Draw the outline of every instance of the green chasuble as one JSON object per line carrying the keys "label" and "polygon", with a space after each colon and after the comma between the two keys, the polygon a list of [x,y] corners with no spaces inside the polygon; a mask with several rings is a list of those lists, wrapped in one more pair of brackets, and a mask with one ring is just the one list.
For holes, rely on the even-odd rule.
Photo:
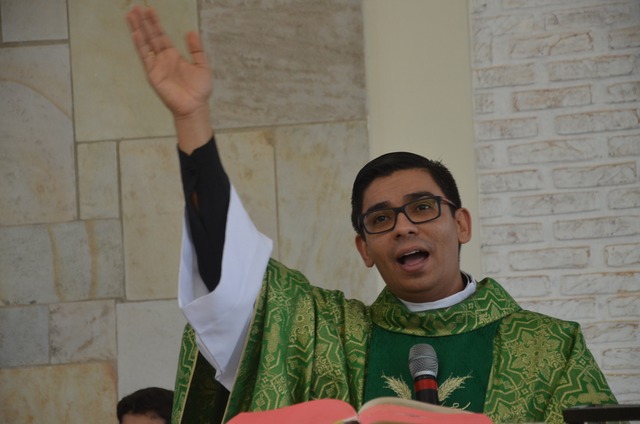
{"label": "green chasuble", "polygon": [[408,351],[416,343],[427,343],[433,346],[439,358],[438,386],[442,405],[485,413],[495,422],[542,422],[563,423],[562,410],[575,405],[615,403],[615,399],[585,343],[578,324],[522,310],[498,283],[488,278],[479,282],[476,293],[464,301],[449,308],[413,313],[385,289],[371,307],[345,298],[342,293],[312,286],[302,274],[271,259],[267,268],[235,384],[230,394],[214,379],[215,371],[198,352],[193,331],[188,325],[183,336],[174,400],[173,423],[221,423],[244,411],[268,410],[319,398],[334,398],[347,401],[357,409],[367,400],[381,396],[411,397],[413,383],[408,370]]}

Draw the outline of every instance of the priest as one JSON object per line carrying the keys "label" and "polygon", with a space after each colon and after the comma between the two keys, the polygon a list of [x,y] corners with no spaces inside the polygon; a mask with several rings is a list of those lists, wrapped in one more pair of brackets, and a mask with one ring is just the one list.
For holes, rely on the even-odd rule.
{"label": "priest", "polygon": [[187,34],[188,60],[181,56],[164,32],[154,9],[135,6],[126,14],[134,43],[150,84],[174,116],[186,208],[179,285],[179,303],[189,323],[184,333],[174,399],[173,422],[223,423],[240,412],[272,409],[320,398],[337,398],[351,403],[357,410],[365,401],[382,396],[412,397],[413,380],[407,367],[408,353],[415,344],[431,344],[439,358],[438,394],[441,405],[487,414],[494,422],[563,422],[562,409],[579,405],[615,403],[615,398],[587,346],[578,324],[523,310],[499,284],[489,277],[479,280],[459,269],[460,246],[470,240],[472,231],[470,212],[463,207],[454,178],[444,164],[407,152],[388,153],[367,163],[358,174],[353,185],[351,222],[355,231],[355,245],[366,267],[376,267],[386,286],[371,306],[311,284],[303,274],[271,258],[272,242],[254,226],[221,165],[210,118],[211,71],[200,40],[195,31]]}

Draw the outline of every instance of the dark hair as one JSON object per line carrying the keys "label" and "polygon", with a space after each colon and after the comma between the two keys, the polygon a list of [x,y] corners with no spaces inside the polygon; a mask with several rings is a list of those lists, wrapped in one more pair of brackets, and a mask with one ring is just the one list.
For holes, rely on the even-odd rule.
{"label": "dark hair", "polygon": [[167,424],[171,424],[171,418],[174,392],[173,391],[157,387],[151,387],[138,390],[122,398],[117,405],[117,414],[118,422],[122,424],[122,419],[125,414],[132,414],[136,415],[150,413],[154,413],[160,418],[164,419]]}
{"label": "dark hair", "polygon": [[446,198],[452,201],[458,208],[462,207],[460,196],[454,177],[442,162],[431,160],[417,154],[406,152],[393,152],[382,155],[366,164],[357,175],[353,185],[351,203],[351,220],[354,230],[364,238],[364,231],[359,219],[362,212],[364,191],[369,187],[372,182],[378,178],[388,176],[397,171],[412,169],[421,169],[429,173],[441,190]]}

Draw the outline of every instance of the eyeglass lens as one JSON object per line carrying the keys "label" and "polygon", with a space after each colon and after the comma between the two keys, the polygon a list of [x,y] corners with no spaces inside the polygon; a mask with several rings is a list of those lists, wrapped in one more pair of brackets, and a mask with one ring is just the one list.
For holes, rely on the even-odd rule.
{"label": "eyeglass lens", "polygon": [[376,210],[366,213],[363,217],[363,223],[366,231],[373,234],[391,230],[395,226],[398,213],[402,211],[410,221],[417,224],[429,221],[437,218],[440,214],[440,205],[439,198],[433,198],[424,198],[408,203],[403,206],[396,208],[389,208]]}

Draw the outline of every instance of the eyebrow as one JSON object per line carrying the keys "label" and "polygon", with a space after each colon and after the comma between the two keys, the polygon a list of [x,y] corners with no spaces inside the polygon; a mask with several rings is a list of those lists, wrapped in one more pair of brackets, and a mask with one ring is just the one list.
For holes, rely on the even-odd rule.
{"label": "eyebrow", "polygon": [[[408,193],[403,196],[403,201],[406,203],[422,198],[427,197],[434,197],[438,196],[431,192],[427,191],[420,191],[418,192]],[[391,206],[389,201],[383,201],[375,204],[371,206],[364,212],[365,214],[373,211],[381,209],[390,208]]]}

